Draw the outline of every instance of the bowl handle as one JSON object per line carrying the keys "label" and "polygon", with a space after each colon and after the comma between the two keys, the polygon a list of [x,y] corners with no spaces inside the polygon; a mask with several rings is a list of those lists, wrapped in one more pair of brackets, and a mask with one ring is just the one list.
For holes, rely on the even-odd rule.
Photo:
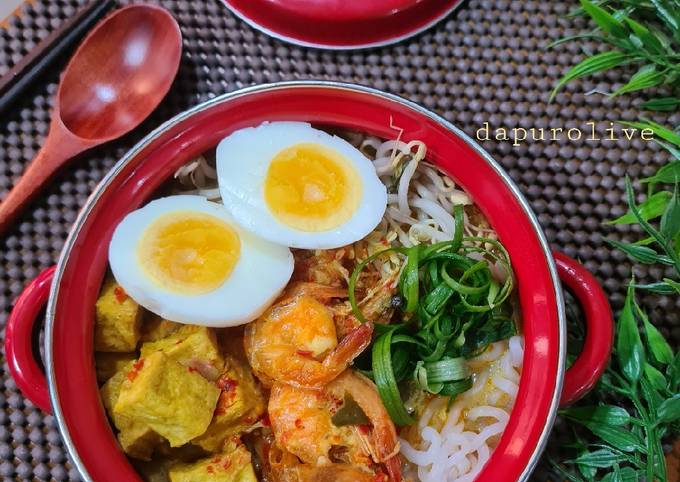
{"label": "bowl handle", "polygon": [[48,299],[56,266],[52,266],[40,273],[24,290],[18,298],[9,316],[6,327],[5,340],[5,354],[11,374],[15,382],[26,398],[47,413],[51,413],[50,399],[45,375],[35,359],[33,348],[33,327],[43,307]]}
{"label": "bowl handle", "polygon": [[571,367],[566,371],[560,403],[561,407],[572,404],[586,394],[596,383],[607,365],[613,345],[613,315],[605,294],[599,283],[590,272],[585,269],[579,262],[559,252],[553,252],[560,278],[571,290],[583,308],[585,316],[586,334],[582,351]]}

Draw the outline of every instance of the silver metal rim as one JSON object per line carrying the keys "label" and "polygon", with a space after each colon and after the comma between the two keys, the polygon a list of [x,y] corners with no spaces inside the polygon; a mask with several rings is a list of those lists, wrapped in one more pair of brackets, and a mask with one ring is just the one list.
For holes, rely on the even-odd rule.
{"label": "silver metal rim", "polygon": [[230,5],[229,0],[222,0],[223,5],[234,15],[251,27],[263,33],[268,36],[287,43],[303,47],[317,49],[341,51],[346,50],[361,50],[381,47],[391,45],[413,37],[427,30],[437,24],[456,10],[465,0],[460,0],[454,5],[422,26],[417,28],[402,35],[385,40],[360,44],[355,44],[339,45],[309,42],[292,37],[280,34],[252,20]]}
{"label": "silver metal rim", "polygon": [[45,352],[48,386],[53,412],[69,455],[81,475],[87,482],[94,482],[80,458],[63,415],[57,390],[52,360],[54,355],[52,348],[54,319],[63,271],[83,225],[101,196],[118,174],[139,152],[173,126],[200,112],[218,104],[253,93],[274,90],[313,87],[321,87],[333,90],[346,90],[374,95],[401,104],[435,121],[463,140],[489,163],[518,200],[538,236],[546,263],[550,271],[557,303],[559,326],[559,350],[557,379],[547,419],[534,451],[518,481],[526,481],[534,469],[546,445],[555,420],[565,374],[566,338],[566,323],[563,294],[554,260],[547,240],[528,202],[514,182],[498,163],[472,139],[461,130],[442,117],[407,99],[369,87],[344,82],[307,80],[272,83],[248,87],[216,97],[179,114],[162,124],[141,140],[116,163],[97,186],[80,212],[71,230],[60,255],[52,284],[46,312],[45,333]]}

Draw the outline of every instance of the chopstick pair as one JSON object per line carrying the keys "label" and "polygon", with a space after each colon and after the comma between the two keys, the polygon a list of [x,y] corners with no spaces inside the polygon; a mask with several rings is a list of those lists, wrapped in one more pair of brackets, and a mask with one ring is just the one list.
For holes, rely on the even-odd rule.
{"label": "chopstick pair", "polygon": [[35,46],[27,55],[0,78],[0,114],[4,112],[16,101],[27,88],[40,79],[47,69],[51,65],[64,54],[93,27],[96,22],[114,5],[114,0],[92,0],[81,9],[72,17],[63,22],[63,24]]}

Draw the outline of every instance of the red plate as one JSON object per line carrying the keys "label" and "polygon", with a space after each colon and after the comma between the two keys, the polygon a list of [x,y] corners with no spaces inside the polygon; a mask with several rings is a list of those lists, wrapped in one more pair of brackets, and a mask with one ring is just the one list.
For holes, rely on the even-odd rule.
{"label": "red plate", "polygon": [[422,32],[444,18],[461,4],[463,0],[222,0],[232,12],[253,27],[275,38],[303,46],[330,49],[353,49],[375,47],[394,43]]}

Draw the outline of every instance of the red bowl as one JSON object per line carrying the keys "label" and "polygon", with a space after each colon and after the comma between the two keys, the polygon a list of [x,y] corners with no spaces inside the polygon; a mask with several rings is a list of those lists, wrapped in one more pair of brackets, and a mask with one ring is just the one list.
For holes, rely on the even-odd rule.
{"label": "red bowl", "polygon": [[[89,199],[74,226],[56,268],[39,275],[18,300],[7,324],[6,354],[13,376],[26,396],[47,411],[52,408],[70,455],[84,479],[105,482],[140,480],[116,442],[99,399],[93,360],[93,308],[107,265],[107,249],[114,228],[125,215],[150,199],[158,187],[187,161],[217,144],[220,139],[237,129],[267,121],[300,120],[352,128],[389,139],[396,135],[390,124],[403,128],[403,140],[419,139],[427,143],[429,159],[455,178],[477,202],[508,250],[517,280],[525,340],[524,366],[515,407],[501,441],[477,480],[491,482],[513,482],[527,479],[546,442],[560,399],[569,403],[593,386],[607,361],[612,343],[612,319],[606,299],[595,279],[574,261],[560,254],[553,257],[535,216],[514,183],[495,161],[461,131],[442,118],[407,100],[366,87],[328,82],[295,82],[253,87],[218,97],[175,117],[147,136],[113,167]],[[584,306],[588,325],[588,333],[583,354],[569,370],[565,370],[565,324],[563,300],[558,271]],[[33,322],[48,296],[48,285],[53,276],[47,312],[45,346],[48,384],[33,358],[30,342]]]}
{"label": "red bowl", "polygon": [[354,49],[374,47],[395,43],[422,32],[447,16],[461,4],[463,0],[221,0],[234,14],[253,27],[272,37],[302,46],[329,49]]}

